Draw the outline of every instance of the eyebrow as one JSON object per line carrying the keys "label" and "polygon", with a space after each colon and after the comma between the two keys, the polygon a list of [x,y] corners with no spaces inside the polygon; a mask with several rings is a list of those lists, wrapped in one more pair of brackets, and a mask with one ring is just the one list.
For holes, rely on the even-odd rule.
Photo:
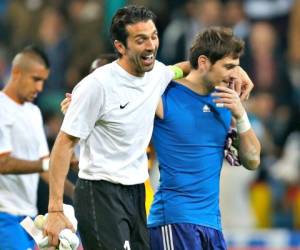
{"label": "eyebrow", "polygon": [[226,62],[223,66],[227,68],[233,68],[239,66],[239,64],[227,63],[226,65]]}
{"label": "eyebrow", "polygon": [[32,76],[33,80],[36,81],[41,81],[39,80],[45,81],[45,78],[44,78],[37,76]]}
{"label": "eyebrow", "polygon": [[[143,33],[139,33],[141,34],[137,34],[133,37],[135,38],[142,37],[147,37],[149,36]],[[156,34],[154,35],[158,35],[158,31],[156,29],[155,32],[154,30],[150,36]]]}

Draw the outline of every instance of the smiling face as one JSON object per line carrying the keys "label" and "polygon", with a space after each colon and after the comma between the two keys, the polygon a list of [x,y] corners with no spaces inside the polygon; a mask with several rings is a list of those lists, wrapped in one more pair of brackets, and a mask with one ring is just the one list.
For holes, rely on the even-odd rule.
{"label": "smiling face", "polygon": [[127,25],[126,28],[128,35],[127,40],[127,44],[125,45],[118,41],[115,41],[115,46],[118,51],[121,55],[119,62],[130,74],[137,76],[143,76],[145,72],[151,71],[153,69],[158,48],[159,42],[157,30],[153,20],[149,20],[144,22],[145,21],[138,22],[134,24]]}
{"label": "smiling face", "polygon": [[13,73],[16,81],[18,82],[17,97],[19,103],[30,102],[32,102],[43,89],[44,83],[47,79],[49,74],[49,70],[42,64],[38,63],[40,62],[31,61],[26,67],[26,69],[17,67],[15,68]]}
{"label": "smiling face", "polygon": [[234,78],[234,71],[239,64],[239,58],[233,59],[232,57],[228,56],[217,61],[213,64],[208,63],[208,69],[204,75],[203,80],[204,78],[204,82],[209,89],[213,89],[216,86],[224,86],[228,87],[229,83],[232,78]]}

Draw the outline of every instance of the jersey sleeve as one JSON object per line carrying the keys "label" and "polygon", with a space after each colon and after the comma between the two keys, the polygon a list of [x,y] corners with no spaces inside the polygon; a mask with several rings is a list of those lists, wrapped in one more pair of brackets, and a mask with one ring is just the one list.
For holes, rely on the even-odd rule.
{"label": "jersey sleeve", "polygon": [[0,114],[0,155],[3,154],[11,152],[13,150],[12,139],[11,140],[12,133],[12,129],[14,121],[13,115],[11,115],[11,113],[6,110],[5,105],[6,104],[1,103]]}
{"label": "jersey sleeve", "polygon": [[161,90],[160,94],[162,95],[164,92],[166,88],[170,82],[175,76],[175,74],[171,67],[167,66],[166,65],[162,63],[157,61],[158,69],[159,72],[155,72],[161,76],[160,81],[161,79]]}
{"label": "jersey sleeve", "polygon": [[72,93],[72,100],[68,109],[65,115],[61,129],[64,132],[75,137],[82,139],[86,139],[89,135],[94,127],[96,122],[100,118],[103,107],[104,99],[104,88],[102,84],[92,76],[90,75],[85,78],[77,85]]}
{"label": "jersey sleeve", "polygon": [[37,137],[39,141],[39,157],[41,158],[49,155],[49,149],[45,133],[43,123],[42,115],[39,109],[37,107],[37,117],[39,125],[37,129],[37,133],[38,137]]}
{"label": "jersey sleeve", "polygon": [[12,125],[8,123],[0,122],[0,155],[3,154],[7,153],[12,151],[12,147],[11,136]]}

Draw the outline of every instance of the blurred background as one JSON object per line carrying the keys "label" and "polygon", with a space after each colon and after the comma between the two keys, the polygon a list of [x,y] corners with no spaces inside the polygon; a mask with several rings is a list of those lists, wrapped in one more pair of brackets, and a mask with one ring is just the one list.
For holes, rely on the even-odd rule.
{"label": "blurred background", "polygon": [[[240,63],[253,80],[255,87],[249,100],[246,104],[252,124],[262,144],[262,159],[259,171],[251,172],[241,168],[224,165],[221,184],[221,206],[224,232],[231,250],[244,249],[300,249],[300,173],[300,0],[132,0],[0,0],[0,89],[4,86],[10,71],[12,57],[22,48],[30,43],[39,44],[48,55],[51,65],[51,74],[43,92],[35,102],[42,110],[50,149],[59,130],[62,119],[59,104],[64,97],[64,92],[70,92],[78,81],[88,73],[91,62],[101,54],[113,52],[109,35],[109,27],[112,17],[117,9],[127,4],[142,4],[152,9],[158,15],[157,26],[160,36],[160,48],[157,58],[167,64],[171,64],[187,59],[188,49],[194,36],[205,27],[219,25],[232,27],[236,35],[246,40],[246,51]],[[39,194],[39,203],[40,213],[44,212],[47,206],[47,187],[41,182]]]}

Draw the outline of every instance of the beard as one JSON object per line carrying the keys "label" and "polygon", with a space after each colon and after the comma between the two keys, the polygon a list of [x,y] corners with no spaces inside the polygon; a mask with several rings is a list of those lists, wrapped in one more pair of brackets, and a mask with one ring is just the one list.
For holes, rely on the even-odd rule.
{"label": "beard", "polygon": [[215,87],[217,84],[212,81],[207,74],[205,76],[204,74],[203,80],[203,84],[205,88],[209,91],[213,91]]}
{"label": "beard", "polygon": [[152,70],[154,66],[155,61],[157,52],[157,49],[151,53],[145,54],[137,54],[129,55],[129,59],[131,62],[135,72],[140,75],[142,75],[146,72],[148,72]]}

